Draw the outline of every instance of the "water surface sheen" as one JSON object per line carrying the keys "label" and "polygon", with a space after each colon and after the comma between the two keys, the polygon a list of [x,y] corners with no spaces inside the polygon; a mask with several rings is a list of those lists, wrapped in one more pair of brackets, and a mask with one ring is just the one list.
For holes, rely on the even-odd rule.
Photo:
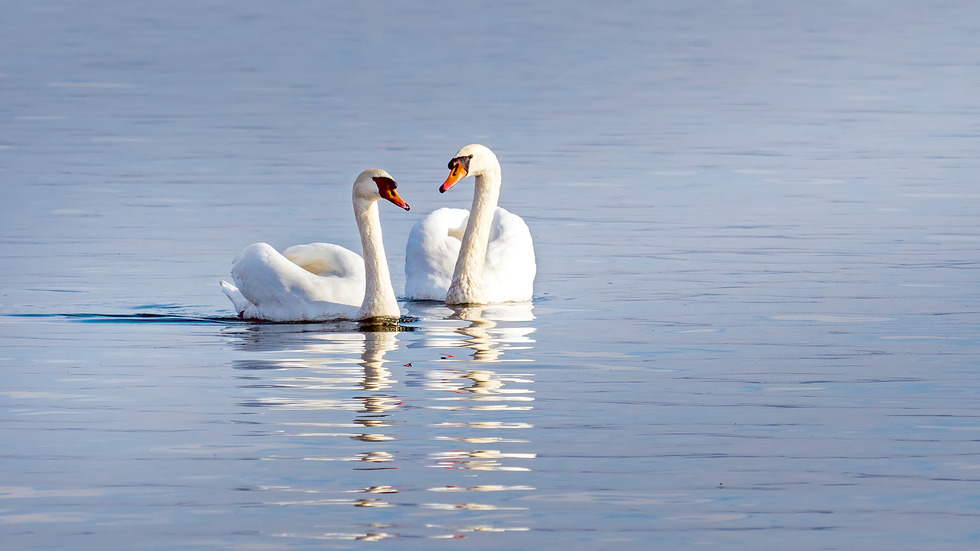
{"label": "water surface sheen", "polygon": [[[782,2],[497,2],[474,6],[451,3],[194,2],[81,4],[54,0],[10,4],[0,19],[0,449],[0,539],[9,549],[357,549],[377,544],[403,549],[971,549],[980,545],[980,245],[977,141],[980,136],[980,5],[966,2],[870,2],[808,5]],[[352,178],[370,166],[388,170],[413,211],[380,208],[395,289],[403,292],[404,244],[411,225],[438,206],[468,207],[472,182],[438,194],[451,154],[472,141],[493,147],[504,167],[501,205],[525,218],[535,239],[538,267],[534,303],[461,309],[403,301],[402,323],[381,327],[357,323],[267,324],[240,321],[216,285],[242,247],[261,240],[279,248],[320,240],[360,248],[349,201]]]}

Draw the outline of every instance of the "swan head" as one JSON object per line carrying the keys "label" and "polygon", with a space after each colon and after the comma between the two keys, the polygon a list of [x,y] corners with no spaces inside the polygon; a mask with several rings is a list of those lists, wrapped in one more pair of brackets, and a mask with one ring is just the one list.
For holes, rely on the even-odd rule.
{"label": "swan head", "polygon": [[450,175],[440,188],[440,193],[447,191],[468,175],[478,176],[490,172],[499,172],[500,166],[495,154],[488,147],[478,144],[471,144],[460,149],[448,164]]}
{"label": "swan head", "polygon": [[396,191],[397,183],[386,171],[379,169],[369,169],[361,173],[355,181],[353,189],[353,196],[355,200],[362,200],[371,202],[384,199],[406,210],[410,210],[410,205],[402,199]]}

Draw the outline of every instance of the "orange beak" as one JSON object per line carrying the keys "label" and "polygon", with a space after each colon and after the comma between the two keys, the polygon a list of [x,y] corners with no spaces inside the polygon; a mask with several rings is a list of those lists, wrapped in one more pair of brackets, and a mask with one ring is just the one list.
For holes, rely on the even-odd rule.
{"label": "orange beak", "polygon": [[444,193],[450,189],[467,175],[467,171],[462,163],[456,163],[446,181],[439,188],[440,193]]}
{"label": "orange beak", "polygon": [[411,210],[410,209],[410,205],[402,199],[394,188],[388,188],[385,193],[382,194],[383,198],[400,207],[407,211]]}
{"label": "orange beak", "polygon": [[382,198],[387,200],[396,205],[408,211],[410,207],[399,195],[396,190],[396,183],[392,179],[384,177],[375,177],[374,180],[378,186],[379,194]]}

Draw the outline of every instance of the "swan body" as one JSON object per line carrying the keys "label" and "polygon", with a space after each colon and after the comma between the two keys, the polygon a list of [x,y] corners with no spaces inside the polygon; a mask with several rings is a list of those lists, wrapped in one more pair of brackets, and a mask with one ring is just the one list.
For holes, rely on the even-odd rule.
{"label": "swan body", "polygon": [[520,217],[497,206],[501,180],[499,163],[491,150],[482,145],[474,144],[460,149],[449,164],[452,173],[439,190],[444,193],[469,174],[475,178],[474,198],[470,211],[451,208],[438,209],[416,224],[411,231],[406,249],[406,297],[416,300],[439,300],[451,305],[530,301],[532,297],[536,265],[532,239],[527,225]]}
{"label": "swan body", "polygon": [[360,320],[378,317],[399,317],[400,311],[393,289],[383,245],[377,201],[383,198],[407,210],[409,206],[395,191],[397,184],[384,170],[372,169],[361,173],[355,181],[352,196],[354,211],[361,239],[364,257],[337,245],[321,243],[293,246],[280,253],[267,243],[254,243],[235,258],[231,272],[235,285],[222,281],[221,286],[241,318],[274,321],[321,321],[339,319]]}

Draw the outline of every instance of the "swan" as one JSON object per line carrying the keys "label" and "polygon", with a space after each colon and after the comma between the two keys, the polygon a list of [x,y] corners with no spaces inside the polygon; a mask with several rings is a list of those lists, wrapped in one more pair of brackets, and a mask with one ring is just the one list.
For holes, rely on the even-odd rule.
{"label": "swan", "polygon": [[352,196],[354,214],[360,235],[364,257],[337,245],[322,243],[293,246],[280,253],[266,243],[254,243],[235,258],[231,272],[235,285],[221,281],[221,288],[231,301],[241,318],[274,321],[362,320],[379,317],[400,317],[400,311],[392,285],[383,245],[377,200],[385,199],[407,211],[411,207],[396,193],[397,184],[386,171],[371,168],[361,173],[354,182]]}
{"label": "swan", "polygon": [[449,163],[450,175],[440,188],[442,194],[468,175],[474,175],[475,187],[471,210],[448,208],[437,209],[415,225],[411,230],[406,248],[406,296],[414,300],[443,300],[450,305],[531,301],[536,267],[532,238],[524,219],[497,206],[501,181],[500,164],[492,151],[483,145],[471,144],[460,149]]}

